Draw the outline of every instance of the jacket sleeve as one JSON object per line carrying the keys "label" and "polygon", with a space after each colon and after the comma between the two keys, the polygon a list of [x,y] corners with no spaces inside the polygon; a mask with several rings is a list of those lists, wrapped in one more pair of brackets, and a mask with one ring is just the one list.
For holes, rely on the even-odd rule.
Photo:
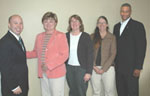
{"label": "jacket sleeve", "polygon": [[47,65],[49,70],[52,70],[63,64],[64,64],[64,63],[68,58],[69,54],[68,56],[69,52],[69,50],[67,41],[66,36],[64,33],[59,40],[58,45],[58,49],[59,51],[58,56],[57,54],[55,58],[50,61],[52,62],[48,62],[48,64]]}
{"label": "jacket sleeve", "polygon": [[111,45],[110,50],[110,55],[108,59],[105,63],[103,67],[101,68],[106,72],[108,70],[113,63],[116,56],[116,40],[115,36],[113,36]]}
{"label": "jacket sleeve", "polygon": [[15,88],[19,85],[19,80],[17,79],[17,75],[14,71],[13,69],[15,64],[14,64],[13,60],[14,61],[13,59],[14,55],[13,56],[14,52],[11,50],[10,46],[12,45],[5,46],[1,46],[0,44],[1,47],[0,48],[1,49],[0,52],[0,66],[1,74],[3,75],[3,79],[6,83],[8,86],[9,90],[13,90]]}
{"label": "jacket sleeve", "polygon": [[94,59],[94,52],[93,43],[89,35],[87,38],[86,44],[87,42],[87,50],[88,54],[87,63],[87,68],[86,73],[92,74],[93,67]]}
{"label": "jacket sleeve", "polygon": [[136,58],[136,62],[135,66],[136,64],[135,69],[142,69],[143,67],[144,60],[146,51],[146,34],[144,26],[142,23],[138,23],[137,25],[136,23],[136,31],[134,31],[134,33],[135,39],[134,37],[135,43],[135,50],[136,56],[135,54]]}

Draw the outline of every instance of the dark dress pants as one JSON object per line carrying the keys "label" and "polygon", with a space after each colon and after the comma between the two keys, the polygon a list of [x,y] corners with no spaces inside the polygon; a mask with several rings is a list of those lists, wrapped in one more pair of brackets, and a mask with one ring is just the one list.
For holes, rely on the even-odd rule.
{"label": "dark dress pants", "polygon": [[138,77],[134,77],[132,73],[130,74],[126,74],[118,72],[116,72],[116,83],[118,96],[139,96],[139,78]]}
{"label": "dark dress pants", "polygon": [[85,83],[84,78],[86,71],[84,69],[79,66],[73,66],[67,65],[67,72],[66,76],[68,85],[70,89],[69,92],[69,96],[86,96],[86,94],[88,86],[88,82],[86,82]]}

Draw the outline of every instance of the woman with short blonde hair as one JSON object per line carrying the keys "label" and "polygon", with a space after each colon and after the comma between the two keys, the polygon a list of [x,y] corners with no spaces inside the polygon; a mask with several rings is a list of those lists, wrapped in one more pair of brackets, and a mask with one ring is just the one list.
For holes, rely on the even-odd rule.
{"label": "woman with short blonde hair", "polygon": [[64,96],[64,87],[66,71],[65,63],[64,63],[68,57],[68,46],[66,36],[65,34],[56,30],[56,26],[58,21],[57,18],[56,14],[52,12],[48,12],[43,15],[42,22],[45,32],[43,32],[37,35],[35,45],[33,51],[28,51],[27,54],[27,58],[38,58],[38,77],[40,78],[42,90],[42,96]]}

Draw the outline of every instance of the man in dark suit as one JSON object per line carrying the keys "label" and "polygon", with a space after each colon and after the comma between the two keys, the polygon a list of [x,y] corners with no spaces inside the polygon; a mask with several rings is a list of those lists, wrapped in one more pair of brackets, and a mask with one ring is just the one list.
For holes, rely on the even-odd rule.
{"label": "man in dark suit", "polygon": [[120,14],[122,19],[122,21],[115,25],[114,28],[114,35],[116,36],[117,42],[117,55],[115,60],[116,66],[116,80],[118,96],[139,96],[139,78],[142,68],[145,56],[146,48],[146,35],[145,30],[143,24],[139,22],[134,20],[130,17],[131,15],[131,5],[127,3],[126,3],[121,6]]}
{"label": "man in dark suit", "polygon": [[22,40],[20,36],[21,33],[23,29],[23,23],[22,18],[18,15],[13,15],[9,18],[9,22],[8,26],[9,30],[5,36],[1,38],[0,43],[0,66],[1,78],[2,92],[2,96],[27,96],[28,92],[28,68],[26,62],[26,53],[24,45]]}

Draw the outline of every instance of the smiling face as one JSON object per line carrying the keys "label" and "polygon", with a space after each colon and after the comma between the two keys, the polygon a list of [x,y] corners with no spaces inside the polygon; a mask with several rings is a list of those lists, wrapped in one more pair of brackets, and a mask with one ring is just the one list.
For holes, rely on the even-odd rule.
{"label": "smiling face", "polygon": [[81,23],[80,22],[80,21],[74,18],[71,18],[70,24],[73,32],[74,31],[80,30]]}
{"label": "smiling face", "polygon": [[57,24],[53,18],[47,18],[49,19],[45,19],[43,22],[43,26],[46,32],[47,31],[51,31],[55,29],[56,25]]}
{"label": "smiling face", "polygon": [[105,19],[101,18],[100,18],[97,23],[97,26],[101,32],[107,31],[108,24],[107,23]]}
{"label": "smiling face", "polygon": [[14,34],[19,35],[20,35],[23,29],[23,22],[21,17],[17,15],[13,15],[15,16],[11,16],[9,22],[8,27]]}
{"label": "smiling face", "polygon": [[131,8],[127,6],[122,6],[124,7],[121,7],[120,13],[122,20],[123,21],[127,20],[131,15]]}

